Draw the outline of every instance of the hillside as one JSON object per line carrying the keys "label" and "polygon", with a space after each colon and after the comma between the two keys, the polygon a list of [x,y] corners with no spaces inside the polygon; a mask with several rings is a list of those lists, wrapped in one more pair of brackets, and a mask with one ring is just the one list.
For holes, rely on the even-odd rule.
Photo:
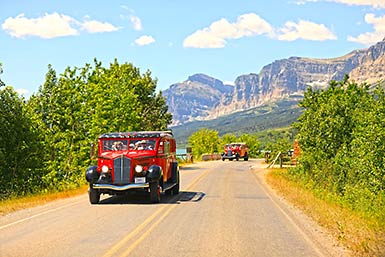
{"label": "hillside", "polygon": [[265,130],[286,127],[290,126],[301,114],[301,110],[297,102],[303,98],[294,96],[272,103],[263,105],[235,113],[222,116],[216,119],[195,121],[173,127],[171,127],[178,143],[178,147],[181,148],[186,147],[188,139],[191,135],[193,133],[201,128],[214,129],[218,131],[220,136],[227,133],[232,133],[238,136],[245,133],[253,134]]}

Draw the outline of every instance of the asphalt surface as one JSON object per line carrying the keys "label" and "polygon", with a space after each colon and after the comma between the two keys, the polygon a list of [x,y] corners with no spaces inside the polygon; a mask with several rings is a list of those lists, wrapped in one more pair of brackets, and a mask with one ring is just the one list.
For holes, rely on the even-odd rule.
{"label": "asphalt surface", "polygon": [[117,197],[103,196],[99,205],[89,205],[87,194],[72,198],[56,201],[46,205],[20,211],[0,217],[0,256],[67,256],[189,256],[304,256],[329,256],[322,248],[298,226],[284,208],[280,207],[260,180],[258,174],[261,170],[258,160],[240,161],[226,161],[196,163],[181,169],[181,191],[179,195],[173,196],[162,195],[160,204],[148,204],[148,196],[144,193]]}

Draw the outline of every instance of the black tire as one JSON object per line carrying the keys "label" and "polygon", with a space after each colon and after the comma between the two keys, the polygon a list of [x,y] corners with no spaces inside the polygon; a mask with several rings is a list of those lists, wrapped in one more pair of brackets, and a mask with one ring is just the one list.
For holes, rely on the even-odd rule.
{"label": "black tire", "polygon": [[89,200],[91,204],[98,204],[100,200],[100,192],[97,190],[92,188],[92,186],[90,186],[88,191],[89,195]]}
{"label": "black tire", "polygon": [[179,194],[180,188],[180,180],[179,171],[178,169],[177,176],[177,181],[176,185],[172,188],[172,192],[174,196],[175,195]]}
{"label": "black tire", "polygon": [[244,157],[244,161],[248,161],[248,154],[246,153]]}
{"label": "black tire", "polygon": [[150,202],[153,203],[159,203],[160,201],[160,196],[159,181],[155,181],[150,183]]}
{"label": "black tire", "polygon": [[224,157],[223,159],[222,157],[222,161],[225,161]]}
{"label": "black tire", "polygon": [[236,157],[236,161],[239,161],[239,155],[237,153]]}

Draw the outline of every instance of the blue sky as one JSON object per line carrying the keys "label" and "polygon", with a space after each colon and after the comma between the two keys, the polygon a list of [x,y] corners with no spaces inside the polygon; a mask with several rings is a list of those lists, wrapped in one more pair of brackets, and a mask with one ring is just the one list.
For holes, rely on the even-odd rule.
{"label": "blue sky", "polygon": [[153,77],[158,79],[158,90],[167,89],[171,84],[183,81],[195,73],[203,73],[231,84],[240,75],[259,72],[262,67],[276,60],[294,56],[320,58],[331,58],[340,56],[356,49],[365,48],[385,38],[385,0],[232,0],[129,0],[125,1],[79,0],[0,0],[0,61],[3,67],[3,73],[0,79],[27,97],[36,92],[43,82],[50,63],[59,75],[68,67],[83,67],[97,58],[106,68],[115,58],[121,63],[131,63],[143,72],[150,70]]}

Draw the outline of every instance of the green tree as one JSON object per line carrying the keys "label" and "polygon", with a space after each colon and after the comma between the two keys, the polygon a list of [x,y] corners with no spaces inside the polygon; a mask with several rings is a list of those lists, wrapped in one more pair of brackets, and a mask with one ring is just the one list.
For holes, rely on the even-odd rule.
{"label": "green tree", "polygon": [[43,135],[42,140],[46,154],[43,160],[47,173],[44,178],[47,187],[62,189],[76,186],[84,182],[84,170],[90,164],[89,153],[89,143],[96,143],[99,135],[103,133],[111,132],[143,130],[158,130],[166,128],[171,121],[172,116],[168,113],[165,100],[160,93],[156,94],[156,80],[152,79],[149,71],[142,75],[137,68],[130,64],[119,64],[116,59],[107,69],[95,59],[94,66],[87,64],[81,68],[73,68],[67,67],[58,79],[53,69],[49,64],[45,83],[36,94],[31,97],[28,105],[34,121]]}
{"label": "green tree", "polygon": [[[0,76],[3,72],[2,64],[0,61]],[[5,84],[0,78],[0,87],[6,86],[5,85]]]}
{"label": "green tree", "polygon": [[373,192],[378,192],[385,187],[383,167],[385,141],[384,140],[384,90],[379,88],[373,93],[366,84],[359,85],[346,79],[341,82],[331,82],[328,90],[316,91],[309,89],[300,105],[306,109],[295,126],[298,130],[298,138],[301,148],[301,164],[306,175],[316,182],[316,184],[339,194],[344,195],[348,186],[353,187],[359,185],[363,186]]}
{"label": "green tree", "polygon": [[194,158],[201,158],[201,155],[207,153],[216,153],[220,147],[221,141],[217,131],[215,130],[211,130],[206,128],[202,128],[194,133],[189,137],[189,144],[192,148]]}
{"label": "green tree", "polygon": [[41,146],[39,143],[38,136],[31,120],[25,109],[25,100],[15,92],[12,87],[8,86],[0,90],[0,182],[0,199],[13,195],[23,195],[34,191],[41,186],[41,164],[40,160]]}
{"label": "green tree", "polygon": [[359,85],[346,79],[341,82],[331,82],[329,89],[318,91],[308,90],[301,104],[305,109],[295,126],[298,130],[297,136],[301,149],[300,166],[290,172],[292,176],[315,188],[338,196],[342,204],[369,217],[374,217],[380,220],[385,220],[385,168],[384,164],[385,156],[385,93],[381,82],[374,91],[366,84]]}
{"label": "green tree", "polygon": [[224,134],[221,138],[221,143],[223,146],[227,144],[232,143],[237,141],[237,139],[236,135],[235,135],[231,133],[226,133],[228,134]]}

